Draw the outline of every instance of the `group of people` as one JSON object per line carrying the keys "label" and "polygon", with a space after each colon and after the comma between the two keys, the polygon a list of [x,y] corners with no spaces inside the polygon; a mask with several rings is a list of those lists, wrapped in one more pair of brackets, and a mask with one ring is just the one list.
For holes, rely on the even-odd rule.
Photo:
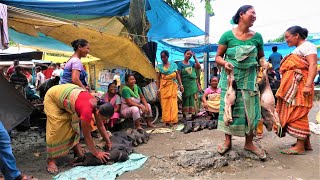
{"label": "group of people", "polygon": [[[56,158],[67,155],[70,149],[74,150],[75,157],[82,158],[84,154],[79,144],[81,130],[90,153],[105,163],[109,154],[96,149],[91,134],[93,124],[95,124],[106,143],[107,149],[112,149],[112,144],[105,126],[109,121],[113,124],[120,116],[133,119],[135,129],[141,129],[140,119],[145,118],[149,127],[154,127],[151,122],[152,114],[150,106],[147,102],[141,90],[137,85],[134,75],[130,74],[126,75],[125,80],[126,85],[121,89],[121,94],[117,94],[117,86],[114,82],[109,85],[107,93],[100,99],[91,94],[87,80],[87,76],[80,59],[88,55],[90,49],[88,41],[81,39],[71,42],[75,52],[66,63],[61,80],[62,84],[54,86],[48,90],[44,97],[44,110],[47,116],[46,137],[48,160],[47,165],[47,171],[51,173],[58,173]],[[217,150],[222,156],[232,148],[232,136],[245,136],[244,148],[262,159],[267,158],[264,150],[254,145],[253,141],[261,115],[259,91],[257,84],[257,74],[259,67],[270,68],[269,64],[264,57],[263,40],[261,34],[250,29],[257,18],[254,7],[250,5],[243,5],[232,18],[232,22],[238,26],[224,33],[220,38],[215,60],[221,68],[221,75],[210,78],[210,87],[206,89],[201,100],[205,109],[213,113],[212,118],[218,118],[218,130],[225,133],[225,142],[217,146]],[[308,121],[308,114],[312,106],[314,91],[314,85],[313,81],[317,72],[317,50],[315,45],[307,41],[308,30],[299,26],[292,26],[285,31],[285,39],[289,46],[296,46],[295,50],[289,55],[282,59],[279,67],[274,65],[281,75],[281,83],[276,95],[277,99],[276,110],[280,118],[280,125],[273,125],[281,138],[287,133],[296,138],[297,142],[291,148],[282,150],[282,154],[301,154],[308,150],[312,150],[310,142],[310,133]],[[178,109],[177,96],[178,88],[182,93],[182,110],[184,120],[189,113],[194,119],[199,109],[198,83],[197,70],[202,69],[195,55],[190,49],[184,52],[184,59],[176,64],[168,61],[169,55],[168,51],[162,51],[160,55],[163,63],[156,68],[158,74],[157,87],[162,109],[162,121],[168,126],[175,126],[178,122]],[[233,122],[227,126],[224,122],[223,117],[225,101],[222,97],[226,95],[228,76],[232,71],[237,84],[235,104],[233,110]],[[21,176],[20,171],[15,171],[11,177]],[[193,57],[194,61],[189,61]]]}

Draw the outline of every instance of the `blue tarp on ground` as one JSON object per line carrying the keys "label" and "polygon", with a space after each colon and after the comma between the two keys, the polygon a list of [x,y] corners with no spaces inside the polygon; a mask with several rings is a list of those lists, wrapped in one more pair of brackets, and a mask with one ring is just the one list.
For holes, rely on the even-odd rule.
{"label": "blue tarp on ground", "polygon": [[111,165],[89,166],[81,166],[75,167],[67,171],[61,173],[52,178],[55,180],[70,180],[74,179],[75,180],[79,179],[94,180],[113,180],[117,177],[126,172],[131,171],[138,169],[143,166],[143,165],[146,161],[149,158],[143,155],[134,153],[129,156],[130,159],[124,162],[121,162],[115,163]]}

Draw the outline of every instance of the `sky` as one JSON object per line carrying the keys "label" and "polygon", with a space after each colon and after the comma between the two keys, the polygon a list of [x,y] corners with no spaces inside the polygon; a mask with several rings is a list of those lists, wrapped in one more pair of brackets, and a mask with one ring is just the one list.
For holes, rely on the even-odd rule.
{"label": "sky", "polygon": [[[229,23],[232,17],[241,6],[246,4],[253,5],[256,11],[257,19],[254,25],[251,29],[262,34],[264,41],[266,42],[271,39],[275,39],[283,34],[287,28],[294,25],[298,25],[308,29],[309,33],[315,33],[320,32],[320,8],[316,0],[216,0],[211,3],[216,16],[210,17],[210,26],[209,39],[210,43],[217,43],[220,37],[224,32],[233,28],[234,26]],[[195,5],[194,16],[188,19],[203,30],[205,29],[205,14],[204,3],[201,3],[200,0],[189,0]]]}

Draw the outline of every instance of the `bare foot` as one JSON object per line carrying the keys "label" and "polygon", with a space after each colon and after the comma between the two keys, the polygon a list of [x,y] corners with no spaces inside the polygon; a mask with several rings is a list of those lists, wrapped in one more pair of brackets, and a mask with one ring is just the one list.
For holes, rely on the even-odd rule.
{"label": "bare foot", "polygon": [[147,126],[153,128],[157,127],[154,125],[150,122],[151,123],[147,123]]}
{"label": "bare foot", "polygon": [[264,150],[259,148],[256,146],[252,144],[253,145],[246,145],[245,144],[244,149],[251,152],[261,159],[262,160],[266,159],[266,154]]}
{"label": "bare foot", "polygon": [[58,173],[58,168],[54,160],[48,160],[47,168],[47,172],[50,174],[54,174]]}

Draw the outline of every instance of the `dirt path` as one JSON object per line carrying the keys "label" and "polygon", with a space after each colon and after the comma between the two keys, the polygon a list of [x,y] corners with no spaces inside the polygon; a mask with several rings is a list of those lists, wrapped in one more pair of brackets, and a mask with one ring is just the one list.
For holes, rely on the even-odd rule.
{"label": "dirt path", "polygon": [[[199,153],[204,156],[220,158],[221,156],[216,153],[216,146],[224,140],[224,134],[216,130],[204,130],[187,134],[176,131],[164,134],[153,134],[148,143],[139,146],[135,148],[136,152],[148,156],[149,158],[145,165],[138,170],[121,175],[118,179],[320,179],[320,136],[312,133],[311,140],[314,151],[306,151],[306,155],[294,156],[282,155],[279,150],[290,147],[296,140],[289,136],[280,139],[276,137],[274,133],[270,132],[266,132],[262,140],[256,142],[265,149],[268,155],[268,159],[264,162],[259,161],[255,157],[243,151],[244,138],[234,137],[232,150],[228,155],[227,166],[220,167],[223,162],[213,162],[213,166],[208,168],[201,168],[193,166],[194,159],[180,160],[177,154],[187,149],[191,152]],[[14,153],[17,160],[18,167],[25,173],[30,174],[39,179],[50,179],[53,177],[46,172],[46,160],[44,136],[35,130],[30,130],[26,132],[20,132],[13,135],[12,141]],[[72,168],[67,162],[72,159],[72,155],[67,156],[69,157],[60,160],[59,163],[61,172]],[[310,114],[310,121],[315,122],[315,118],[316,112],[320,109],[318,104],[312,110]],[[191,163],[188,167],[183,163]]]}

